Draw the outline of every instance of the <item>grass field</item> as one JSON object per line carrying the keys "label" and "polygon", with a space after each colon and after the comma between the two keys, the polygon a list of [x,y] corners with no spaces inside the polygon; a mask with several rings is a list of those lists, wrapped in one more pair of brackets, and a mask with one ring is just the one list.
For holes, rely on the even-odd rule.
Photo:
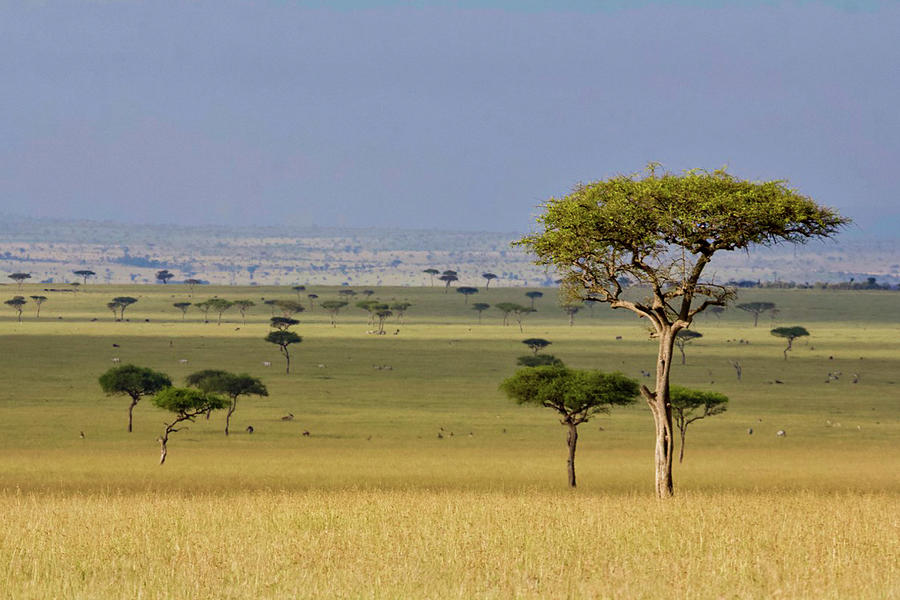
{"label": "grass field", "polygon": [[[482,324],[460,294],[437,288],[377,288],[375,298],[412,302],[402,324],[389,321],[386,336],[367,335],[366,314],[354,307],[344,309],[334,329],[319,308],[300,314],[303,343],[292,347],[292,372],[286,376],[277,347],[263,341],[270,313],[260,299],[297,298],[287,288],[198,288],[191,299],[185,286],[87,286],[77,294],[44,292],[36,285],[0,289],[3,296],[47,294],[39,320],[27,306],[21,324],[8,306],[0,315],[0,376],[0,570],[0,598],[478,597],[891,598],[900,597],[900,296],[891,292],[744,290],[739,301],[768,300],[779,306],[776,325],[804,325],[811,333],[784,361],[768,315],[754,329],[751,315],[730,308],[721,318],[704,315],[693,327],[705,336],[687,348],[687,364],[673,367],[673,383],[724,392],[731,399],[727,413],[690,426],[684,465],[675,465],[676,500],[661,503],[652,496],[652,418],[640,403],[582,425],[577,459],[579,490],[565,489],[565,431],[546,409],[517,407],[496,390],[500,380],[513,373],[525,337],[547,337],[550,351],[571,366],[618,370],[639,379],[655,362],[655,347],[638,318],[600,306],[578,313],[571,328],[549,289],[523,326],[502,326],[496,309],[485,311]],[[220,368],[257,375],[269,386],[269,398],[241,400],[226,439],[222,414],[172,435],[166,466],[159,467],[157,438],[167,416],[144,399],[135,410],[135,432],[126,433],[127,399],[103,396],[96,381],[114,358],[164,371],[178,382],[195,369]],[[199,301],[215,295],[256,301],[245,325],[233,308],[218,327],[190,310],[184,322],[173,301]],[[481,291],[470,302],[528,301],[520,288]],[[104,303],[121,294],[140,298],[125,314],[129,322],[114,322]],[[336,296],[336,288],[315,288],[320,301]],[[738,382],[731,361],[742,363],[744,380]]]}

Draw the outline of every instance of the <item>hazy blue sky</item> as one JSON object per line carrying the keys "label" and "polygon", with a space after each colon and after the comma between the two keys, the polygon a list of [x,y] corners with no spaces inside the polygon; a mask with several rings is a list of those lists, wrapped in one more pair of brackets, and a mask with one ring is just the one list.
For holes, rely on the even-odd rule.
{"label": "hazy blue sky", "polygon": [[896,236],[900,219],[900,2],[602,2],[553,0],[432,2],[124,2],[0,2],[0,213],[166,223],[367,225],[512,231],[529,229],[539,201],[567,192],[574,183],[639,170],[652,159],[672,169],[729,167],[734,174],[750,178],[788,178],[796,188],[856,219],[856,233]]}

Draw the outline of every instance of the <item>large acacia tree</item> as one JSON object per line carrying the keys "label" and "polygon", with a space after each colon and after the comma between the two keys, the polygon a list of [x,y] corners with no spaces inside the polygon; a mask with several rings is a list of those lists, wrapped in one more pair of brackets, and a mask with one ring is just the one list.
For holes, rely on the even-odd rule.
{"label": "large acacia tree", "polygon": [[207,393],[216,393],[224,395],[231,399],[226,415],[225,436],[229,435],[230,419],[236,408],[239,396],[245,395],[268,396],[267,388],[260,379],[246,374],[235,374],[221,370],[210,369],[193,373],[186,378],[187,384]]}
{"label": "large acacia tree", "polygon": [[[578,186],[567,196],[547,200],[537,221],[544,229],[516,242],[536,254],[538,264],[558,267],[569,295],[574,299],[606,302],[613,308],[625,308],[650,321],[659,346],[654,390],[642,385],[641,391],[650,408],[655,424],[655,475],[657,496],[666,497],[673,495],[672,471],[674,440],[671,407],[669,401],[669,379],[675,335],[690,325],[696,315],[711,306],[723,306],[734,297],[734,290],[703,277],[704,271],[717,252],[832,236],[849,220],[788,187],[785,181],[744,181],[722,170],[710,172],[695,169],[681,174],[664,172],[652,164],[643,175],[623,175]],[[623,295],[625,278],[635,284]]]}
{"label": "large acacia tree", "polygon": [[152,395],[172,385],[171,379],[165,374],[148,368],[128,364],[111,368],[99,377],[99,383],[103,391],[109,395],[127,395],[132,399],[128,409],[128,432],[132,433],[133,410],[143,396]]}

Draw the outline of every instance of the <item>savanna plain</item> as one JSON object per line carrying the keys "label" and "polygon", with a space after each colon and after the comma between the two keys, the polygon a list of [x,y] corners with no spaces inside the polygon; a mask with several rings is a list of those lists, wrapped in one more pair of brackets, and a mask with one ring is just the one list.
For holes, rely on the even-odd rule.
{"label": "savanna plain", "polygon": [[[730,398],[727,412],[690,425],[683,464],[675,464],[676,498],[660,502],[653,494],[653,422],[642,400],[597,418],[580,427],[577,490],[567,488],[565,430],[548,409],[515,405],[497,387],[514,372],[528,336],[552,341],[547,350],[572,367],[619,371],[640,380],[655,367],[656,345],[640,320],[602,305],[580,310],[571,326],[553,290],[545,289],[520,329],[492,307],[479,318],[471,303],[529,302],[522,288],[483,289],[471,299],[441,287],[379,287],[372,298],[412,303],[401,322],[390,316],[383,335],[368,335],[367,313],[351,305],[338,314],[335,327],[317,303],[337,297],[338,287],[305,290],[289,375],[277,347],[264,341],[271,314],[263,299],[298,299],[289,287],[114,286],[88,283],[76,293],[44,292],[42,285],[3,286],[4,296],[46,294],[39,319],[28,304],[20,324],[9,307],[0,317],[0,511],[0,597],[13,598],[879,598],[900,598],[900,294],[880,291],[741,290],[738,302],[774,301],[780,312],[761,316],[756,328],[750,315],[730,307],[719,317],[703,314],[692,328],[704,335],[686,347],[686,364],[673,366],[672,383],[722,392]],[[143,399],[134,410],[134,433],[126,432],[128,398],[103,394],[96,380],[116,359],[166,372],[178,386],[189,373],[211,367],[261,377],[270,395],[241,399],[226,438],[222,410],[172,435],[167,462],[160,467],[157,440],[170,416]],[[215,297],[255,301],[244,323],[233,307],[219,325],[189,308],[184,320],[172,303]],[[769,334],[771,327],[801,325],[811,332],[783,359],[784,341]],[[105,303],[124,294],[138,299],[116,323]],[[310,308],[307,292],[320,296]]]}

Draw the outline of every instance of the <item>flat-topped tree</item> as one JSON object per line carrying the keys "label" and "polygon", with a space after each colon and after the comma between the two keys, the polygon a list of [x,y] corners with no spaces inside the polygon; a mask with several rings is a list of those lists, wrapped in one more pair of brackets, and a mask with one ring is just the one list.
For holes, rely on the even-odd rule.
{"label": "flat-topped tree", "polygon": [[[625,308],[650,321],[659,342],[655,389],[641,388],[656,424],[655,475],[657,496],[665,497],[673,495],[672,464],[674,441],[669,392],[669,378],[675,334],[690,325],[696,315],[711,306],[723,306],[735,295],[732,289],[703,279],[703,271],[717,252],[745,249],[755,245],[771,245],[783,242],[800,242],[834,235],[848,220],[787,187],[784,181],[755,182],[740,180],[721,170],[710,172],[694,170],[679,175],[663,172],[652,164],[644,175],[622,176],[577,186],[568,196],[548,200],[538,221],[544,229],[517,242],[537,255],[537,263],[558,268],[570,297],[605,302],[613,308]],[[623,297],[622,276],[637,283],[648,295],[637,299]]]}
{"label": "flat-topped tree", "polygon": [[118,321],[118,311],[120,307],[119,302],[111,301],[106,303],[106,307],[113,313],[114,317],[114,321]]}
{"label": "flat-topped tree", "polygon": [[278,300],[275,304],[284,317],[290,317],[304,311],[305,307],[300,302],[291,300]]}
{"label": "flat-topped tree", "polygon": [[117,306],[120,312],[120,320],[124,320],[124,313],[125,309],[134,304],[138,301],[137,298],[126,296],[113,297],[113,301]]}
{"label": "flat-topped tree", "polygon": [[486,281],[485,289],[488,290],[490,285],[491,281],[498,279],[497,275],[493,273],[487,272],[488,273],[483,273],[482,276]]}
{"label": "flat-topped tree", "polygon": [[291,289],[296,292],[298,302],[301,301],[301,292],[305,291],[306,287],[303,285],[296,285],[291,287]]}
{"label": "flat-topped tree", "polygon": [[174,278],[174,274],[167,270],[168,269],[164,269],[157,272],[155,276],[157,280],[161,282],[162,284],[166,284],[170,279]]}
{"label": "flat-topped tree", "polygon": [[158,438],[160,445],[160,465],[164,464],[167,456],[167,443],[171,434],[181,430],[180,424],[186,422],[193,422],[197,417],[225,407],[227,402],[223,397],[196,389],[169,387],[152,396],[154,405],[175,414],[175,418],[169,423],[164,423],[165,427],[164,433]]}
{"label": "flat-topped tree", "polygon": [[574,319],[575,315],[579,312],[581,307],[577,304],[571,303],[566,303],[561,306],[563,312],[567,315],[569,319],[569,324],[571,328],[574,324]]}
{"label": "flat-topped tree", "polygon": [[47,299],[47,297],[42,295],[34,295],[30,296],[33,301],[36,307],[36,318],[40,318],[40,312],[41,306]]}
{"label": "flat-topped tree", "polygon": [[482,321],[482,313],[492,305],[485,303],[473,303],[472,308],[473,310],[477,311],[478,315],[478,323],[480,324]]}
{"label": "flat-topped tree", "polygon": [[128,411],[128,433],[132,432],[132,426],[133,410],[142,397],[154,394],[172,385],[171,379],[165,374],[148,368],[140,367],[131,364],[127,364],[111,368],[99,377],[99,383],[103,391],[109,395],[127,395],[132,399]]}
{"label": "flat-topped tree", "polygon": [[430,269],[426,269],[422,272],[429,274],[432,288],[434,284],[434,276],[439,274],[440,272],[439,270],[432,268],[428,268]]}
{"label": "flat-topped tree", "polygon": [[474,287],[464,286],[457,288],[457,292],[463,295],[465,299],[464,304],[468,305],[468,297],[471,295],[477,294],[479,290]]}
{"label": "flat-topped tree", "polygon": [[576,488],[575,457],[578,436],[577,427],[598,414],[607,413],[612,406],[626,405],[635,401],[639,393],[638,383],[619,373],[604,373],[594,370],[576,370],[561,366],[539,366],[520,369],[511,377],[502,382],[500,389],[519,404],[531,404],[552,409],[560,415],[560,423],[568,429],[567,442],[568,452],[567,469],[569,487]]}
{"label": "flat-topped tree", "polygon": [[375,311],[375,306],[380,304],[377,300],[364,300],[356,302],[355,306],[360,309],[366,311],[368,314],[367,324],[371,326],[374,325],[375,317],[374,315]]}
{"label": "flat-topped tree", "polygon": [[701,333],[687,329],[683,329],[678,331],[675,337],[674,343],[681,353],[681,363],[682,365],[686,364],[685,350],[685,346],[698,339],[704,336]]}
{"label": "flat-topped tree", "polygon": [[338,291],[338,294],[348,299],[356,295],[355,291],[349,288],[345,288]]}
{"label": "flat-topped tree", "polygon": [[185,279],[183,283],[189,286],[189,293],[192,294],[195,285],[201,284],[204,283],[200,280],[195,278],[188,278],[190,279]]}
{"label": "flat-topped tree", "polygon": [[450,286],[453,282],[458,280],[458,275],[456,271],[450,270],[445,270],[438,279],[445,283],[445,288],[444,293],[446,293]]}
{"label": "flat-topped tree", "polygon": [[83,284],[86,285],[88,278],[96,276],[95,272],[91,270],[77,270],[72,273],[76,275],[83,278]]}
{"label": "flat-topped tree", "polygon": [[543,297],[543,293],[538,291],[530,291],[525,293],[525,296],[529,298],[531,303],[529,307],[533,310],[535,310],[534,304],[536,299]]}
{"label": "flat-topped tree", "polygon": [[229,398],[230,402],[226,415],[225,436],[229,435],[230,419],[236,409],[238,397],[247,395],[268,396],[267,388],[259,379],[246,374],[234,374],[226,371],[209,369],[193,373],[186,378],[186,383],[190,386],[198,388],[203,392],[220,394]]}
{"label": "flat-topped tree", "polygon": [[365,289],[361,291],[361,294],[365,296],[367,298],[371,298],[371,296],[375,294],[375,291],[370,289]]}
{"label": "flat-topped tree", "polygon": [[774,336],[783,338],[787,340],[787,345],[783,352],[784,358],[786,361],[788,358],[788,352],[792,350],[792,344],[794,340],[800,337],[805,337],[810,335],[808,331],[802,326],[793,326],[791,327],[781,327],[772,329],[770,332]]}
{"label": "flat-topped tree", "polygon": [[384,334],[384,321],[393,314],[388,305],[383,303],[381,304],[376,304],[373,308],[373,314],[378,320],[378,334]]}
{"label": "flat-topped tree", "polygon": [[182,311],[182,320],[186,319],[185,318],[187,309],[193,304],[189,302],[177,302],[172,305]]}
{"label": "flat-topped tree", "polygon": [[21,290],[23,282],[31,278],[31,274],[23,272],[17,272],[9,275],[8,277],[17,283],[18,289]]}
{"label": "flat-topped tree", "polygon": [[313,293],[307,294],[309,301],[310,310],[314,309],[315,305],[315,300],[319,298],[318,294]]}
{"label": "flat-topped tree", "polygon": [[330,316],[332,326],[336,328],[336,317],[340,310],[348,305],[347,301],[333,300],[328,300],[321,303],[320,306],[328,312]]}
{"label": "flat-topped tree", "polygon": [[210,300],[201,301],[193,305],[203,313],[203,319],[204,323],[208,323],[208,314],[212,307]]}
{"label": "flat-topped tree", "polygon": [[213,312],[217,313],[217,325],[221,325],[221,321],[223,313],[230,309],[233,305],[233,302],[222,298],[213,298],[206,301]]}
{"label": "flat-topped tree", "polygon": [[548,366],[563,366],[563,361],[550,354],[535,354],[531,355],[524,355],[517,358],[516,364],[519,366],[529,367]]}
{"label": "flat-topped tree", "polygon": [[774,303],[768,302],[753,302],[749,303],[745,303],[734,305],[739,309],[752,314],[754,318],[754,327],[757,327],[759,316],[764,312],[774,310],[776,306]]}
{"label": "flat-topped tree", "polygon": [[405,302],[396,302],[390,305],[390,309],[396,313],[398,317],[398,322],[401,323],[403,322],[403,317],[405,313],[412,305],[411,303],[403,301]]}
{"label": "flat-topped tree", "polygon": [[271,332],[266,336],[265,341],[279,346],[281,352],[286,360],[286,374],[290,373],[290,355],[288,347],[293,344],[302,342],[302,337],[292,331],[286,330],[277,330]]}
{"label": "flat-topped tree", "polygon": [[517,303],[507,302],[502,302],[500,303],[495,303],[494,307],[499,310],[503,313],[503,325],[507,327],[508,323],[509,315],[516,311],[520,311],[526,308],[522,306]]}
{"label": "flat-topped tree", "polygon": [[3,303],[15,310],[17,314],[17,319],[21,324],[23,308],[27,302],[24,297],[20,296],[15,296]]}
{"label": "flat-topped tree", "polygon": [[290,317],[283,317],[278,316],[270,318],[270,326],[275,329],[281,331],[286,331],[291,327],[295,325],[299,324],[299,320],[294,319]]}
{"label": "flat-topped tree", "polygon": [[673,385],[670,389],[670,399],[674,422],[680,433],[681,442],[679,456],[679,463],[683,462],[686,429],[691,423],[704,418],[717,415],[726,411],[728,398],[722,394],[714,392],[695,390]]}
{"label": "flat-topped tree", "polygon": [[246,312],[256,304],[252,300],[243,299],[241,300],[237,300],[233,302],[233,305],[237,307],[241,315],[242,320],[242,324],[246,324]]}
{"label": "flat-topped tree", "polygon": [[535,356],[542,350],[553,343],[545,339],[539,338],[529,338],[522,341],[522,343],[529,347],[532,351]]}

